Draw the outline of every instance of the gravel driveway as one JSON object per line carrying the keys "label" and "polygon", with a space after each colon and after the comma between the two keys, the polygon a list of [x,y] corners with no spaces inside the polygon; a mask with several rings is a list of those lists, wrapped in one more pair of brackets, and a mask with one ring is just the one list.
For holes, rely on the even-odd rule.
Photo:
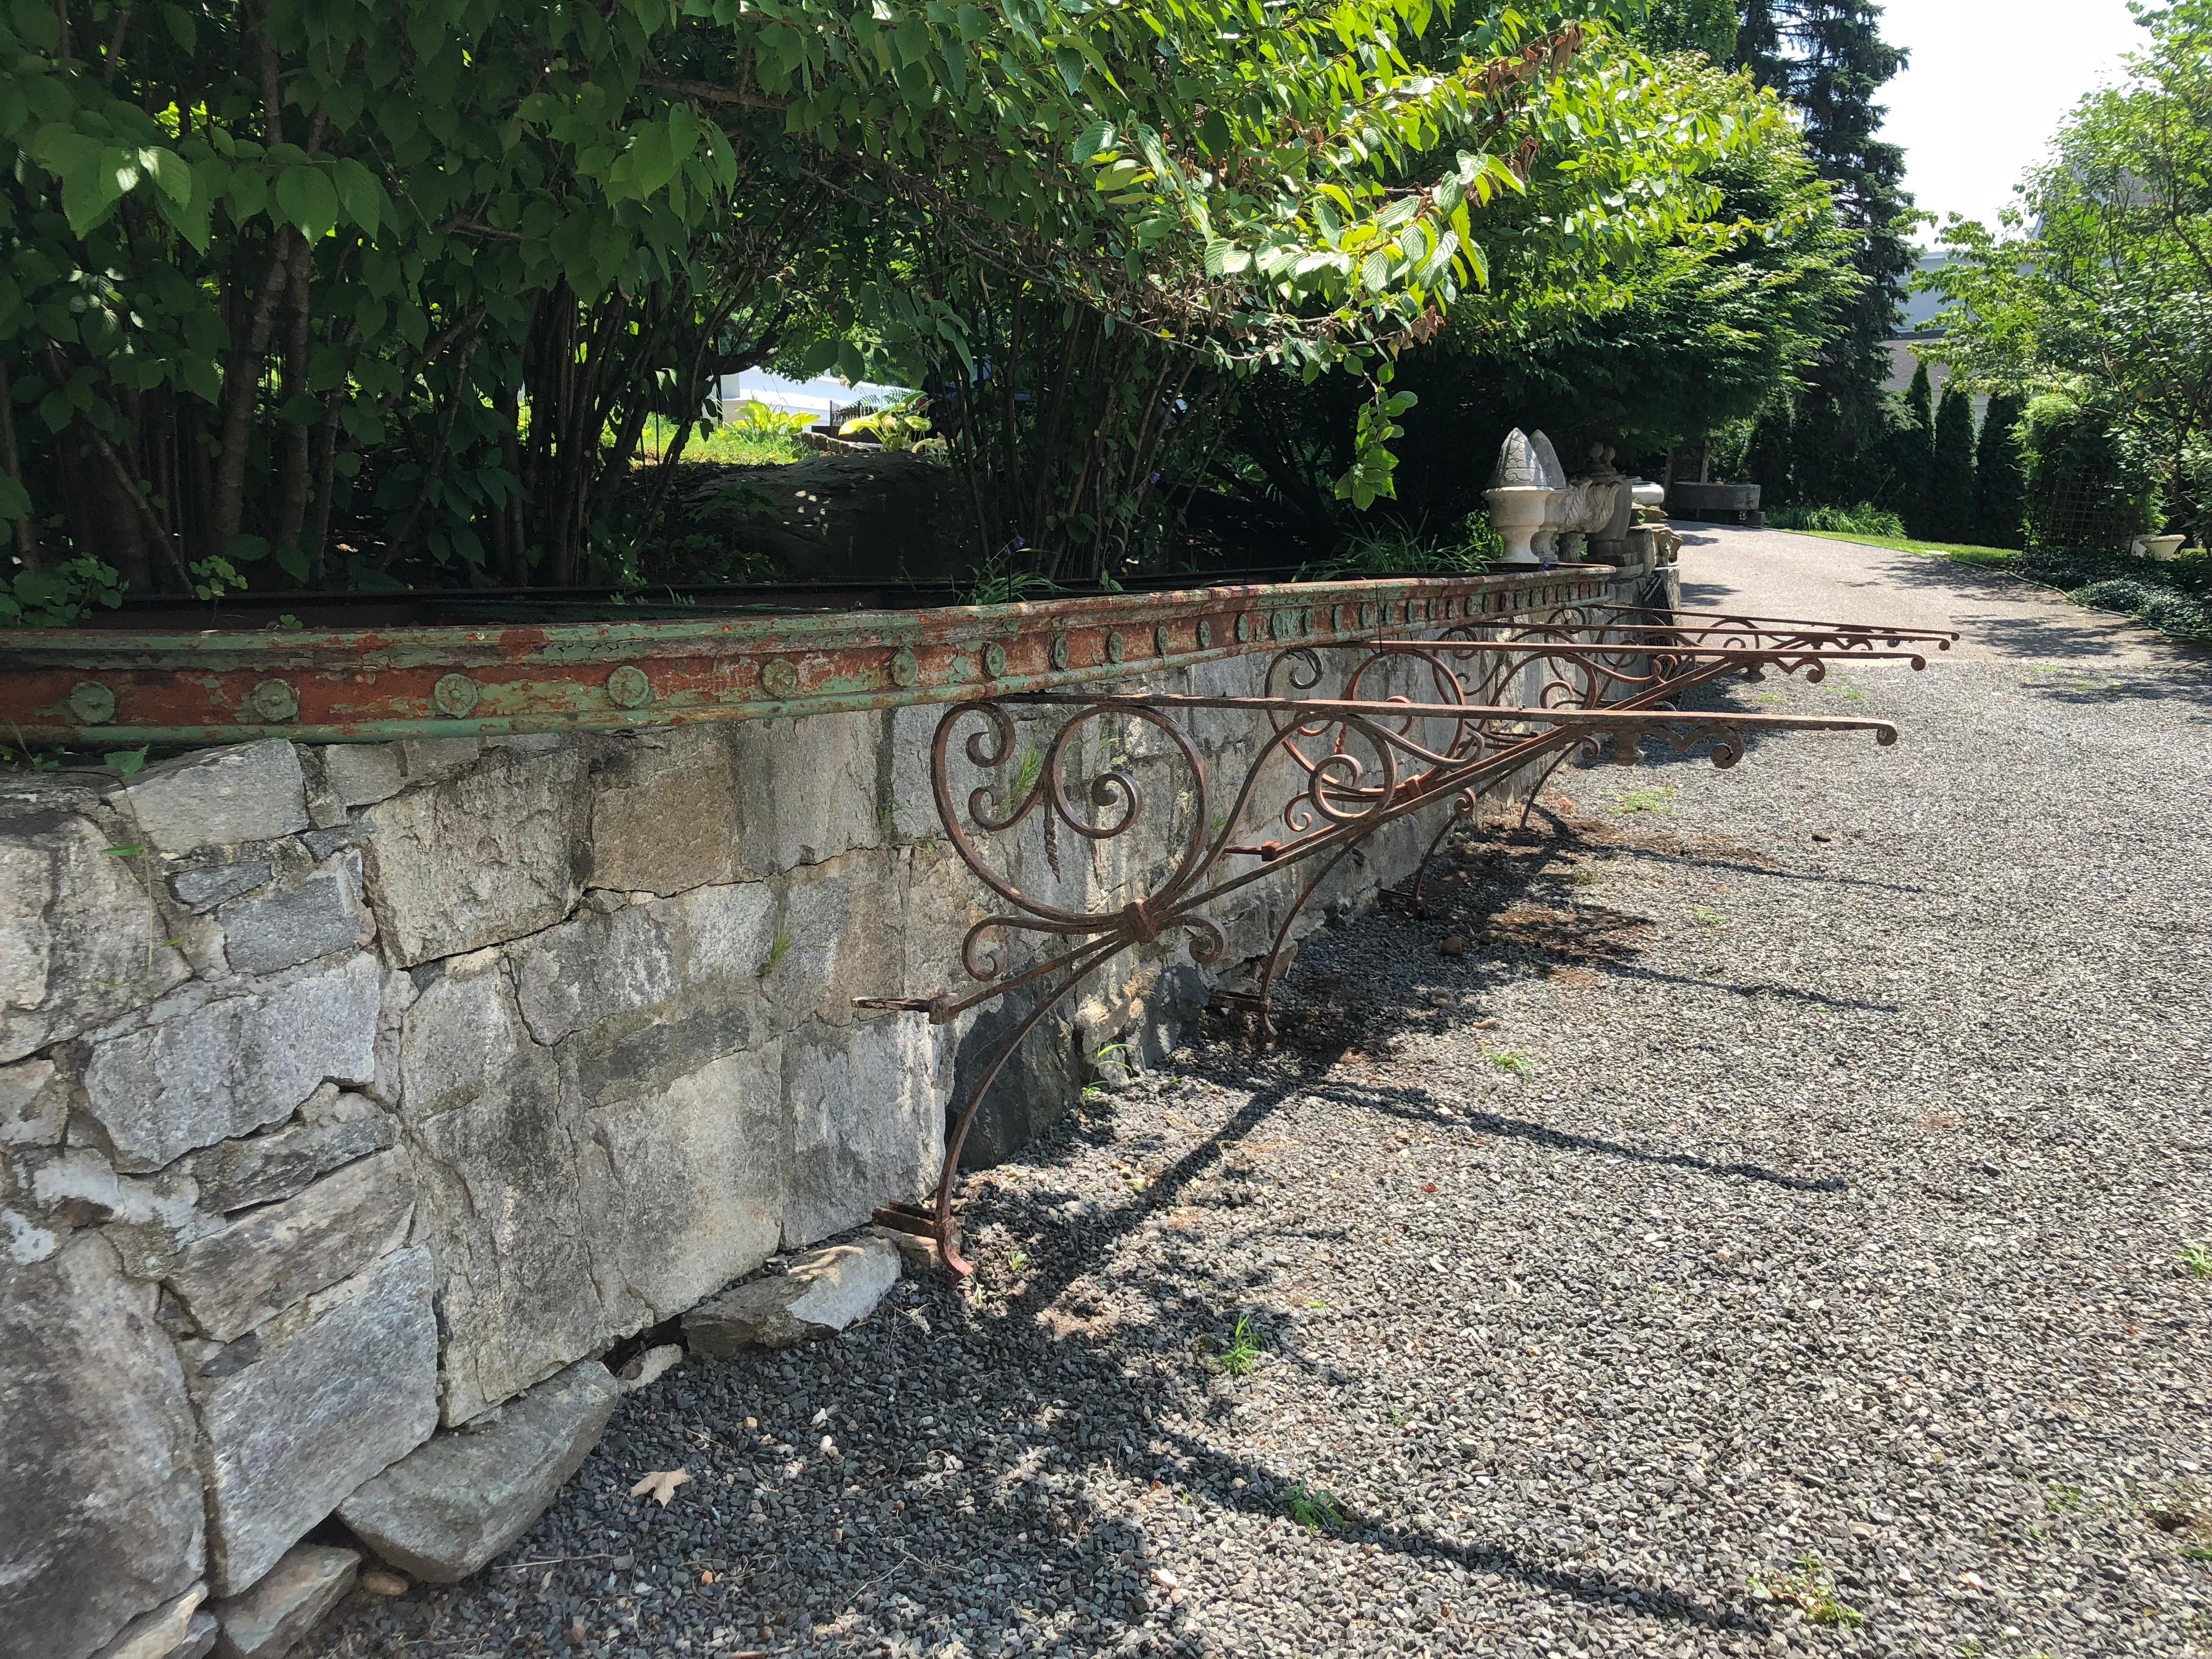
{"label": "gravel driveway", "polygon": [[[318,1641],[324,1654],[2212,1654],[2212,1257],[2184,1259],[2212,1238],[2212,951],[2203,912],[2212,885],[2212,682],[2186,663],[2006,660],[1993,654],[1918,674],[1876,665],[1729,692],[1743,707],[1894,716],[1905,739],[1777,738],[1726,774],[1699,761],[1563,774],[1559,821],[1462,842],[1435,920],[1369,917],[1322,936],[1298,963],[1285,1047],[1261,1055],[1217,1033],[976,1185],[969,1211],[982,1265],[972,1299],[936,1279],[903,1280],[867,1325],[789,1357],[684,1367],[631,1401],[551,1514],[476,1583],[356,1605]],[[641,1474],[684,1466],[692,1479],[665,1509],[626,1495]]]}

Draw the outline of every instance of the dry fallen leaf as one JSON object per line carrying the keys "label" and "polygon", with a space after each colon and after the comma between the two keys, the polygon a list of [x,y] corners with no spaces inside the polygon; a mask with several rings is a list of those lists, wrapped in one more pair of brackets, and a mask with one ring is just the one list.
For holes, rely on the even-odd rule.
{"label": "dry fallen leaf", "polygon": [[650,1494],[665,1508],[678,1487],[689,1482],[690,1478],[686,1468],[680,1468],[672,1471],[651,1472],[637,1482],[630,1490],[629,1495],[633,1498]]}

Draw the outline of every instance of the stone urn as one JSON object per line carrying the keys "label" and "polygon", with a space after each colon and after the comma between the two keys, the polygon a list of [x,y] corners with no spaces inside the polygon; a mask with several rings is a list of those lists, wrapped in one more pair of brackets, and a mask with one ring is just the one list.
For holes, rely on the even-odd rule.
{"label": "stone urn", "polygon": [[1541,562],[1534,543],[1556,512],[1555,499],[1560,493],[1546,472],[1542,456],[1534,441],[1517,428],[1504,441],[1491,488],[1485,493],[1491,516],[1505,545],[1501,562],[1512,565],[1534,565]]}
{"label": "stone urn", "polygon": [[1545,520],[1532,538],[1532,548],[1540,563],[1552,563],[1560,559],[1559,537],[1572,521],[1573,503],[1570,482],[1555,448],[1546,434],[1540,430],[1529,434],[1529,442],[1536,457],[1542,478],[1553,493]]}

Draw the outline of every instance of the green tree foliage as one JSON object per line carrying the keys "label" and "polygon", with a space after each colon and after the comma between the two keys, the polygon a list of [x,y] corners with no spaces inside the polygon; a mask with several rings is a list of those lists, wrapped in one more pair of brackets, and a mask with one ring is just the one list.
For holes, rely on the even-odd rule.
{"label": "green tree foliage", "polygon": [[[1573,465],[1600,443],[1634,458],[1747,421],[1798,380],[1837,313],[1857,291],[1850,240],[1837,221],[1830,194],[1773,99],[1741,78],[1677,58],[1656,68],[1673,104],[1702,108],[1757,138],[1711,164],[1705,175],[1719,192],[1711,217],[1619,264],[1604,281],[1501,280],[1495,293],[1469,299],[1436,341],[1401,356],[1396,383],[1419,398],[1404,416],[1395,516],[1407,526],[1446,532],[1479,506],[1499,442],[1513,424],[1543,427]],[[1243,401],[1228,446],[1247,498],[1316,548],[1352,530],[1329,503],[1325,478],[1345,460],[1332,387],[1280,393],[1261,382]],[[1545,216],[1550,185],[1533,180],[1530,193],[1498,216],[1507,235],[1495,268],[1516,272],[1535,240],[1513,243],[1516,216]]]}
{"label": "green tree foliage", "polygon": [[2131,538],[2154,527],[2161,518],[2155,488],[2129,457],[2124,416],[2059,391],[2030,398],[2021,425],[2030,545],[2037,550],[2106,556],[2124,551]]}
{"label": "green tree foliage", "polygon": [[1746,446],[1741,469],[1744,481],[1761,485],[1763,507],[1769,511],[1796,506],[1801,501],[1796,478],[1797,462],[1794,397],[1786,393],[1772,401],[1759,416]]}
{"label": "green tree foliage", "polygon": [[2020,433],[2025,404],[2016,395],[2000,393],[1992,397],[1982,422],[1975,465],[1975,504],[1972,532],[1965,539],[1976,545],[2016,550],[2025,547],[2027,507],[2025,463]]}
{"label": "green tree foliage", "polygon": [[1890,412],[1884,442],[1886,474],[1878,500],[1899,514],[1914,537],[1930,537],[1936,437],[1932,382],[1926,362],[1918,362],[1908,388]]}
{"label": "green tree foliage", "polygon": [[1738,31],[1736,0],[1652,0],[1649,14],[1637,29],[1638,37],[1656,52],[1700,51],[1718,64],[1729,62],[1736,51]]}
{"label": "green tree foliage", "polygon": [[1856,300],[1840,314],[1808,374],[1796,424],[1824,433],[1822,444],[1805,453],[1797,473],[1800,493],[1806,501],[1844,506],[1880,497],[1890,475],[1888,426],[1881,389],[1890,374],[1887,343],[1895,332],[1905,284],[1916,263],[1909,240],[1915,220],[1911,198],[1903,188],[1904,153],[1877,137],[1886,110],[1877,100],[1881,89],[1904,66],[1906,55],[1881,39],[1882,6],[1869,0],[1746,0],[1735,60],[1801,111],[1807,145],[1819,171],[1835,185],[1838,209],[1855,242],[1854,266],[1863,281]]}
{"label": "green tree foliage", "polygon": [[[814,0],[8,0],[0,8],[0,507],[25,574],[98,550],[140,592],[230,580],[373,585],[398,578],[566,583],[618,574],[665,496],[672,465],[641,480],[633,464],[648,425],[671,423],[680,458],[713,379],[772,351],[803,295],[835,297],[840,366],[863,368],[871,340],[892,356],[983,373],[982,316],[1018,291],[1045,313],[1189,351],[1206,371],[1352,368],[1371,389],[1345,480],[1359,501],[1389,489],[1390,358],[1491,281],[1495,216],[1539,172],[1554,181],[1539,255],[1554,273],[1595,270],[1698,220],[1711,201],[1696,174],[1742,136],[1636,97],[1645,66],[1605,31],[1640,3],[1475,4],[1448,18],[1425,0],[1345,0],[1326,11],[1164,0],[878,0],[861,9]],[[917,286],[896,256],[927,246],[971,274]],[[861,274],[830,262],[867,234],[896,239],[887,264]]]}
{"label": "green tree foliage", "polygon": [[2058,131],[2051,162],[2027,180],[2025,210],[2008,212],[1996,228],[1956,221],[1945,232],[1954,261],[1934,279],[1949,303],[1942,318],[1944,357],[1980,384],[2022,392],[2061,392],[2069,405],[2105,422],[2118,464],[2139,470],[2162,495],[2179,527],[2200,537],[2212,524],[2212,0],[2139,9],[2149,41],[2130,62],[2126,81],[2085,99]]}
{"label": "green tree foliage", "polygon": [[1931,466],[1924,513],[1925,533],[1930,539],[1952,543],[1965,543],[1974,526],[1976,498],[1975,461],[1976,437],[1972,397],[1955,375],[1947,381],[1936,413]]}
{"label": "green tree foliage", "polygon": [[[1664,249],[1683,294],[1716,279],[1727,302],[1705,320],[1726,321],[1712,355],[1719,375],[1744,372],[1735,358],[1778,351],[1769,313],[1808,314],[1822,291],[1804,249],[1832,220],[1809,168],[1776,173],[1766,205],[1747,223],[1726,198],[1731,171],[1796,146],[1779,106],[1687,60],[1650,61],[1626,38],[1592,36],[1557,77],[1518,79],[1490,143],[1516,158],[1516,182],[1466,219],[1465,257],[1487,280],[1437,300],[1370,354],[1371,380],[1313,374],[1323,358],[1307,346],[1313,313],[1284,321],[1273,357],[1300,374],[1269,374],[1258,332],[1204,351],[1148,313],[1115,310],[943,231],[935,209],[872,224],[866,252],[839,256],[832,314],[804,325],[817,345],[792,360],[802,370],[827,365],[864,323],[877,373],[929,387],[976,547],[988,553],[1016,545],[1037,568],[1062,580],[1117,572],[1160,546],[1235,410],[1265,428],[1294,428],[1298,516],[1324,543],[1376,501],[1401,493],[1400,457],[1422,441],[1416,410],[1436,393],[1422,369],[1440,341],[1505,339],[1534,322],[1620,310]],[[1325,198],[1313,215],[1317,260],[1374,261],[1376,244]],[[1418,192],[1447,189],[1462,162],[1441,152],[1409,167],[1404,184]],[[1484,41],[1440,25],[1419,62],[1459,63]],[[1775,270],[1794,260],[1803,280],[1775,280]]]}

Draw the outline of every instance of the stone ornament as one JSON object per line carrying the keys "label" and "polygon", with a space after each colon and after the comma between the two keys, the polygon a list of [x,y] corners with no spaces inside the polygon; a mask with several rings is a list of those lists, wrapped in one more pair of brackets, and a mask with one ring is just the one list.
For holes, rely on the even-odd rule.
{"label": "stone ornament", "polygon": [[1589,472],[1570,481],[1547,435],[1516,429],[1505,440],[1486,498],[1505,547],[1502,563],[1524,565],[1591,562],[1617,565],[1638,562],[1628,534],[1640,483],[1617,471],[1611,447],[1592,445]]}
{"label": "stone ornament", "polygon": [[1564,493],[1565,483],[1549,441],[1540,432],[1534,439],[1517,428],[1510,433],[1502,447],[1491,488],[1486,494],[1493,522],[1505,544],[1502,562],[1510,565],[1536,565],[1545,562],[1538,549],[1537,539],[1553,522],[1556,497]]}

